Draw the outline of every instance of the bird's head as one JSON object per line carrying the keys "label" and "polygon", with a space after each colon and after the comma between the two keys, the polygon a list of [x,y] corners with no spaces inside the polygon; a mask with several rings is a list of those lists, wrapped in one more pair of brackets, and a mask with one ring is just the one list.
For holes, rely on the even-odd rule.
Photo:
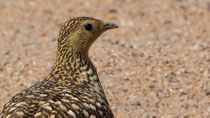
{"label": "bird's head", "polygon": [[71,19],[64,23],[60,30],[59,34],[58,43],[62,48],[73,48],[71,49],[75,51],[75,53],[79,51],[81,53],[80,51],[88,51],[89,48],[96,39],[104,32],[111,29],[118,28],[118,26],[112,23],[106,23],[97,19],[92,18],[88,17],[79,17]]}

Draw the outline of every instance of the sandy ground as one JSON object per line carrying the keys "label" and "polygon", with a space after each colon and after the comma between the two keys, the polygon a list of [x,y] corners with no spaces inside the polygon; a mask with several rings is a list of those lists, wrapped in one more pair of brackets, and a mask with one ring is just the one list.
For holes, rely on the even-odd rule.
{"label": "sandy ground", "polygon": [[116,118],[210,118],[210,0],[103,0],[30,0],[0,0],[0,100],[0,111],[3,106],[12,96],[38,82],[44,79],[51,69],[55,61],[56,51],[56,40],[59,28],[63,22],[70,18],[78,16],[89,16],[118,24],[121,28],[107,32],[100,37],[90,49],[91,58],[97,68],[105,91]]}

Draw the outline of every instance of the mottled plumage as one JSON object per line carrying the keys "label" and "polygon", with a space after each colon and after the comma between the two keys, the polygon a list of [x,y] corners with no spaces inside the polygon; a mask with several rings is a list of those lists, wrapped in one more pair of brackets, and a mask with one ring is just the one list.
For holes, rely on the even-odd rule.
{"label": "mottled plumage", "polygon": [[88,56],[88,50],[93,42],[105,31],[110,29],[117,28],[116,24],[106,23],[99,20],[93,18],[85,17],[77,17],[79,18],[70,19],[61,27],[58,38],[58,47],[56,63],[53,69],[47,77],[42,81],[34,85],[20,93],[14,96],[4,107],[2,113],[0,113],[1,118],[56,118],[101,118],[103,117],[108,118],[112,118],[113,114],[110,108],[101,84],[96,70],[94,66],[90,60]]}

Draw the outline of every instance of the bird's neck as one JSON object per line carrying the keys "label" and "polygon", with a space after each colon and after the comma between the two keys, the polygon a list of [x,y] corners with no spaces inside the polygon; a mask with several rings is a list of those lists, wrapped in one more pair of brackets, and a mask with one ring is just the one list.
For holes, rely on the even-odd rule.
{"label": "bird's neck", "polygon": [[57,58],[56,65],[49,75],[45,80],[49,80],[49,81],[43,81],[46,82],[52,81],[50,82],[54,82],[57,84],[62,84],[62,86],[67,87],[74,86],[72,85],[79,87],[77,88],[82,88],[85,90],[94,92],[98,96],[102,96],[100,97],[105,98],[105,94],[104,92],[97,73],[96,69],[90,60],[87,53],[82,53],[75,55],[68,51],[69,52],[66,52],[62,51],[62,53],[58,52],[58,56]]}
{"label": "bird's neck", "polygon": [[84,79],[89,79],[88,77],[94,76],[97,80],[98,78],[97,72],[95,67],[92,63],[88,55],[88,51],[86,51],[76,52],[75,49],[72,48],[68,49],[62,49],[62,50],[58,48],[57,58],[56,61],[56,65],[51,73],[51,75],[68,76],[69,76],[70,80],[72,77],[79,78],[83,78],[81,77],[82,75]]}
{"label": "bird's neck", "polygon": [[57,58],[56,65],[49,75],[46,79],[47,80],[56,81],[56,83],[57,83],[61,82],[65,87],[64,83],[67,86],[72,85],[72,83],[75,85],[81,86],[84,88],[88,88],[88,90],[94,91],[98,93],[100,93],[101,96],[105,96],[104,92],[97,73],[96,69],[90,60],[88,56],[88,53],[78,53],[80,54],[74,53],[69,52],[71,51],[66,52],[62,51],[62,53],[60,52],[58,52],[58,56]]}

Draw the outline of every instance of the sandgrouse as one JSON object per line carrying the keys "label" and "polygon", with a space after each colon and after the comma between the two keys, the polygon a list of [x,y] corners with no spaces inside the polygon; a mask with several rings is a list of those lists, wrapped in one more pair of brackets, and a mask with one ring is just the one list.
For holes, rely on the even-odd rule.
{"label": "sandgrouse", "polygon": [[78,17],[69,20],[63,24],[60,30],[58,38],[58,44],[56,64],[48,76],[42,81],[34,85],[20,93],[14,96],[4,107],[0,114],[0,118],[112,118],[114,117],[107,100],[101,84],[96,70],[88,55],[88,51],[93,42],[104,32],[114,28],[118,28],[118,26],[112,23],[106,23],[102,21],[92,18],[88,17]]}

